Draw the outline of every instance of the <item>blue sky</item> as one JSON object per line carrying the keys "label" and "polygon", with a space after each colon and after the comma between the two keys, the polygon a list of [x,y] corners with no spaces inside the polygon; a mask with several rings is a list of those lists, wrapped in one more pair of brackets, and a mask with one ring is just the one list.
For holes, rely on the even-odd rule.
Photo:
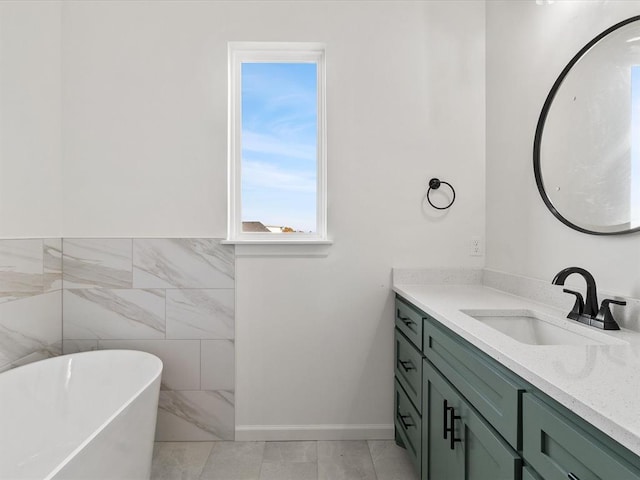
{"label": "blue sky", "polygon": [[306,232],[316,232],[317,132],[317,86],[316,65],[303,63],[242,63],[242,221],[259,221],[266,225],[287,226]]}

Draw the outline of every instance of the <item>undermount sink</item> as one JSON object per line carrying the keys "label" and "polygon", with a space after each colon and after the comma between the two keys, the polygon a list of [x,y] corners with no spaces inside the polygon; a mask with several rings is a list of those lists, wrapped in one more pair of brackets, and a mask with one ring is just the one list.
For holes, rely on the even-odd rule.
{"label": "undermount sink", "polygon": [[528,310],[460,310],[465,314],[502,333],[521,343],[532,345],[592,345],[623,344],[627,343],[596,331],[591,331],[586,327],[579,324],[574,325],[570,324],[570,320],[559,319]]}

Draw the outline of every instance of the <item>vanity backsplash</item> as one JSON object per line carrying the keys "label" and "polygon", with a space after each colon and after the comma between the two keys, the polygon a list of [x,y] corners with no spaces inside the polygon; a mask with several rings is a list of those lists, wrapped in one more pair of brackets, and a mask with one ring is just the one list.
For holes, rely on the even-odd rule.
{"label": "vanity backsplash", "polygon": [[[470,284],[479,284],[554,307],[566,312],[570,311],[575,298],[562,292],[563,286],[551,284],[552,277],[547,281],[539,280],[526,277],[488,269],[415,269],[393,268],[393,285]],[[627,306],[612,306],[612,311],[620,327],[635,331],[640,332],[640,299],[621,296],[604,291],[598,291],[598,301],[608,297],[627,301]],[[580,284],[579,280],[571,287],[583,292],[586,288],[584,284]],[[596,284],[598,279],[596,275]]]}

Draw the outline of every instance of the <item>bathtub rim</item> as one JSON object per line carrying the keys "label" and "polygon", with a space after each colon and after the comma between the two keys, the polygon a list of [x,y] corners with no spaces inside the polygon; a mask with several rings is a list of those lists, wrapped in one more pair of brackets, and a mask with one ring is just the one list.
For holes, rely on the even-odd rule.
{"label": "bathtub rim", "polygon": [[106,428],[109,424],[138,398],[140,394],[150,387],[157,380],[159,389],[161,376],[163,369],[163,363],[161,359],[150,353],[133,349],[106,349],[104,350],[94,350],[83,352],[72,353],[44,359],[14,368],[0,373],[0,376],[4,374],[11,374],[10,372],[27,370],[35,368],[38,363],[47,362],[65,361],[65,359],[99,355],[108,356],[113,354],[126,352],[127,356],[132,354],[144,357],[151,357],[155,364],[155,370],[151,376],[151,379],[145,382],[103,422],[95,429],[53,468],[42,480],[50,480],[56,475],[85,447]]}

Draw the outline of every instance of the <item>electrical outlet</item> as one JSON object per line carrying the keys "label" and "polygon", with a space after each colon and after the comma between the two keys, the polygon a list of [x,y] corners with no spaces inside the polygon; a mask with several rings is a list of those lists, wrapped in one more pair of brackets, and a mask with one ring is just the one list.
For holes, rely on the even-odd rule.
{"label": "electrical outlet", "polygon": [[479,236],[472,236],[470,240],[470,248],[469,255],[472,256],[483,256],[484,252],[482,240]]}

